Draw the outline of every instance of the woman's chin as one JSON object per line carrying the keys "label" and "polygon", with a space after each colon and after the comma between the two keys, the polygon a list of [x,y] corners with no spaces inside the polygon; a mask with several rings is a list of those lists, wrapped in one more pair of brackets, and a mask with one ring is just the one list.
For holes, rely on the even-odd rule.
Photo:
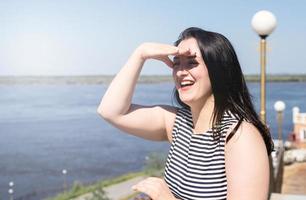
{"label": "woman's chin", "polygon": [[190,105],[192,104],[193,100],[192,98],[183,96],[180,96],[180,100],[187,105],[191,106]]}

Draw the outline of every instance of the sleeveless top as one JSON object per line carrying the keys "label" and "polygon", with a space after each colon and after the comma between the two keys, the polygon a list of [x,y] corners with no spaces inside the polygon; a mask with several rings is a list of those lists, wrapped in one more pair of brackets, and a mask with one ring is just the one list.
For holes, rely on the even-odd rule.
{"label": "sleeveless top", "polygon": [[214,140],[212,130],[210,129],[204,133],[197,134],[193,133],[193,124],[191,110],[184,108],[180,108],[177,112],[172,132],[172,141],[166,163],[164,174],[164,178],[173,195],[178,199],[187,200],[226,200],[227,196],[227,182],[225,170],[225,151],[224,153],[226,134],[230,127],[238,122],[238,118],[229,112],[225,112],[219,125],[220,137]]}

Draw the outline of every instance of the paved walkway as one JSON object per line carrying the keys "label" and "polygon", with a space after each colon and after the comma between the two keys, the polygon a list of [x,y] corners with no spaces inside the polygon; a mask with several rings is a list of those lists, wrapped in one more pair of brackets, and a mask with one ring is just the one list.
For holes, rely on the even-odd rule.
{"label": "paved walkway", "polygon": [[306,195],[306,163],[304,162],[302,163],[295,163],[291,165],[287,166],[286,165],[284,169],[283,182],[282,189],[282,193],[287,194],[301,194]]}
{"label": "paved walkway", "polygon": [[302,195],[295,195],[281,194],[273,193],[271,196],[270,200],[305,200],[306,198],[306,196]]}
{"label": "paved walkway", "polygon": [[[136,177],[127,181],[103,188],[109,198],[112,200],[119,200],[128,196],[134,193],[134,192],[131,188],[133,185],[137,183],[146,178],[147,177]],[[92,198],[92,194],[90,193],[86,194],[85,194],[74,199],[72,200],[85,200],[90,199],[91,196]]]}

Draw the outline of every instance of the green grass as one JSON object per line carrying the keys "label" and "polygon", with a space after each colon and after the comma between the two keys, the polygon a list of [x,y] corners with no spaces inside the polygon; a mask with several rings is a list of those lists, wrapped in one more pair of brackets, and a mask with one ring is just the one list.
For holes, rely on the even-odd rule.
{"label": "green grass", "polygon": [[78,197],[79,196],[87,193],[91,193],[101,189],[102,188],[116,184],[120,183],[133,178],[140,176],[144,176],[146,174],[143,172],[137,172],[133,173],[130,173],[111,179],[100,181],[92,185],[82,185],[81,183],[77,182],[75,182],[70,190],[59,194],[57,196],[46,199],[48,200],[67,200]]}

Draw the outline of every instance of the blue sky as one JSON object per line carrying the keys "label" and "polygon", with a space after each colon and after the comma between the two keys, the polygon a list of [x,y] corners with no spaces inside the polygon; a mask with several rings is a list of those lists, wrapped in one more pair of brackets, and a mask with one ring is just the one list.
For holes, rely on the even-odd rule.
{"label": "blue sky", "polygon": [[[136,0],[132,1],[72,0],[0,0],[0,75],[87,75],[116,74],[124,64],[134,49],[143,42],[158,42],[172,44],[176,39],[181,31],[190,26],[196,26],[204,29],[221,33],[228,37],[235,48],[243,70],[244,74],[254,74],[259,73],[259,38],[252,29],[250,23],[253,15],[260,10],[268,10],[274,13],[278,21],[278,26],[268,39],[268,49],[267,72],[275,74],[284,73],[296,74],[306,73],[305,51],[306,45],[306,1],[300,0],[291,1],[285,0],[216,0],[212,1],[202,0],[190,0],[146,1]],[[171,74],[170,69],[156,61],[148,61],[143,69],[142,74]]]}

